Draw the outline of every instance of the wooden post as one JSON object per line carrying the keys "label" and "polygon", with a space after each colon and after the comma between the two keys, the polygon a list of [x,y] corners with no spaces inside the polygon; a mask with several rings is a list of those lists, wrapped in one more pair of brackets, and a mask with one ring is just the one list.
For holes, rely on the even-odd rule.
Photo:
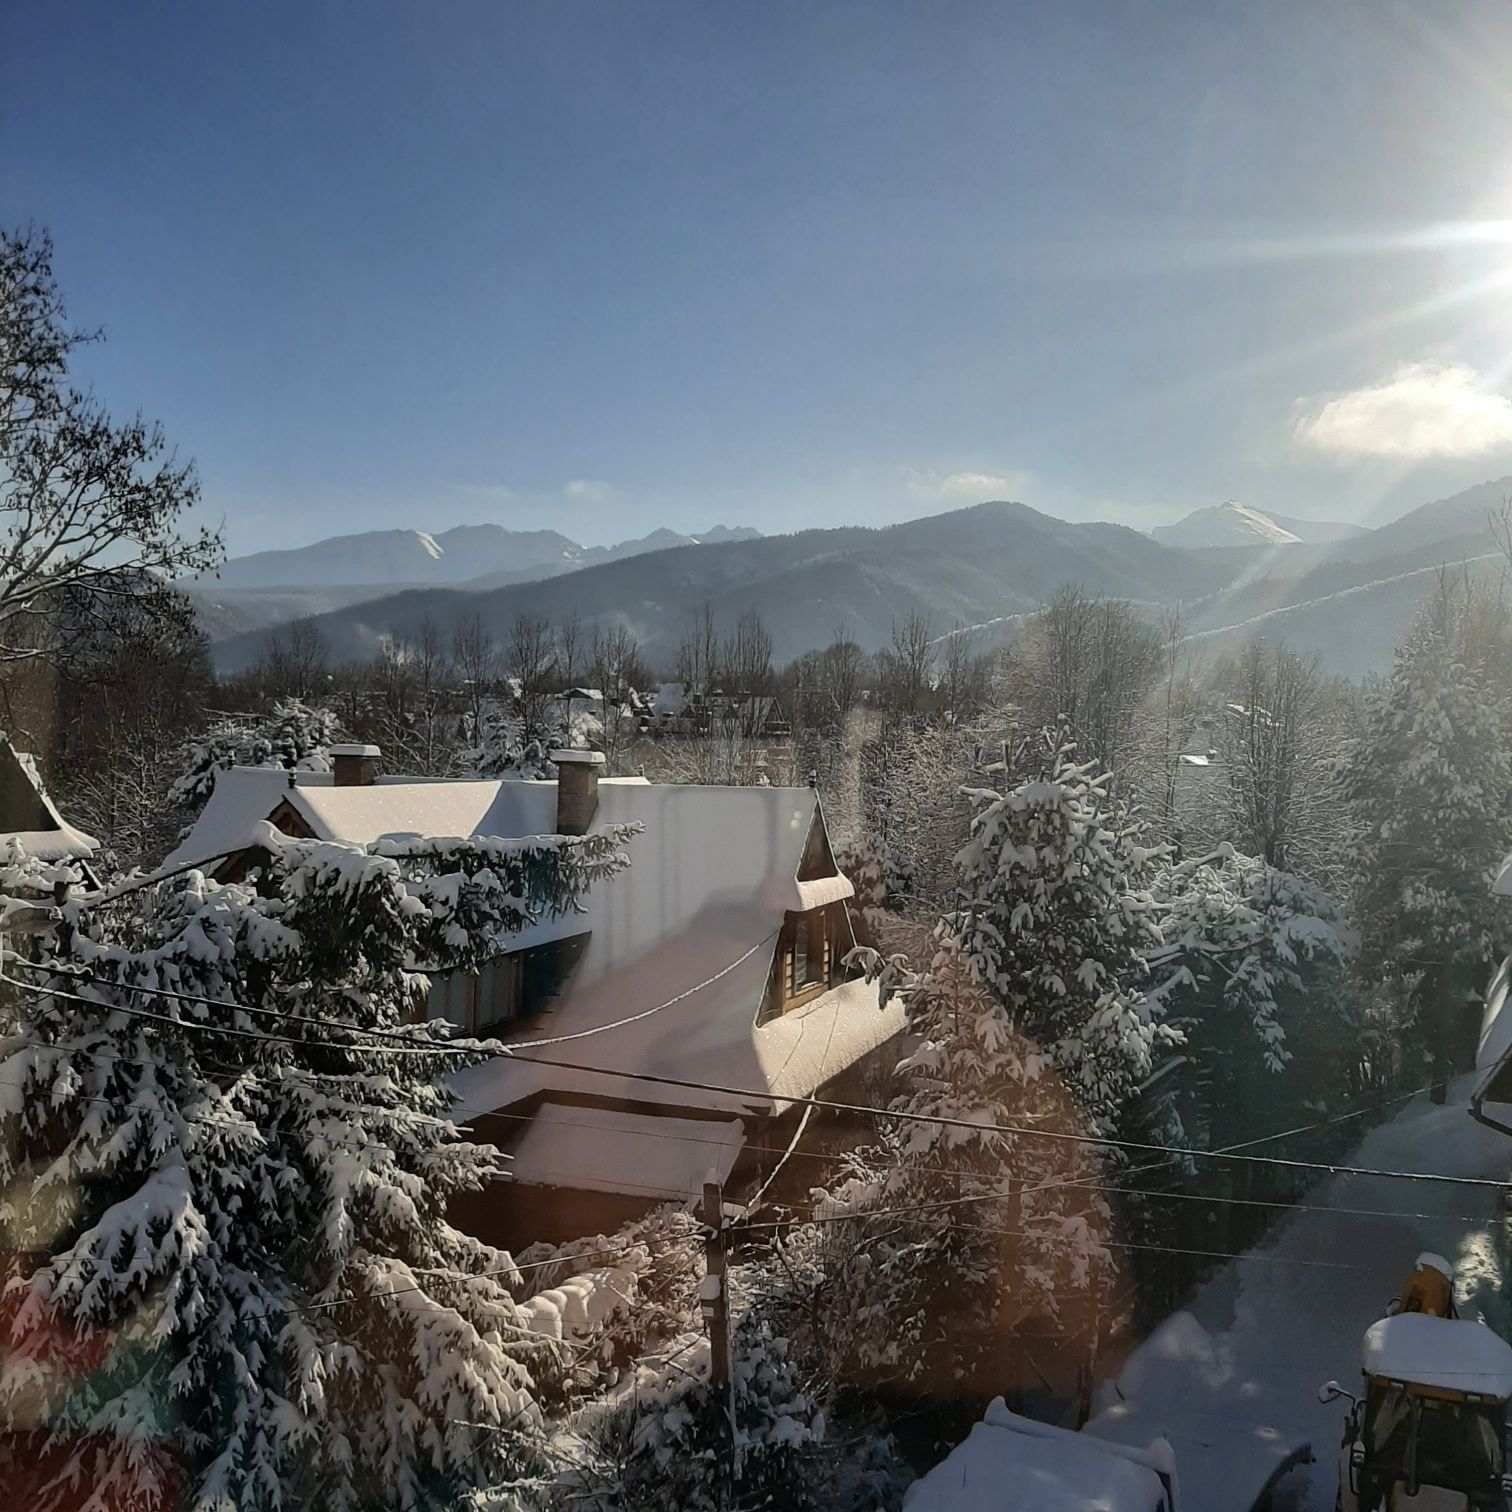
{"label": "wooden post", "polygon": [[740,1473],[736,1453],[734,1397],[730,1349],[726,1246],[722,1189],[717,1181],[705,1181],[703,1188],[703,1217],[706,1230],[706,1272],[699,1289],[700,1308],[710,1339],[711,1388],[716,1402],[723,1396],[724,1402],[720,1415],[724,1421],[729,1473],[736,1479]]}
{"label": "wooden post", "polygon": [[1022,1270],[1023,1182],[1010,1174],[1007,1178],[1006,1235],[1004,1258],[1005,1281],[1011,1298],[1009,1324],[1005,1341],[1008,1364],[1005,1384],[1008,1400],[1015,1411],[1022,1410],[1025,1385],[1022,1357],[1023,1341],[1018,1337],[1016,1309],[1021,1306],[1024,1293]]}

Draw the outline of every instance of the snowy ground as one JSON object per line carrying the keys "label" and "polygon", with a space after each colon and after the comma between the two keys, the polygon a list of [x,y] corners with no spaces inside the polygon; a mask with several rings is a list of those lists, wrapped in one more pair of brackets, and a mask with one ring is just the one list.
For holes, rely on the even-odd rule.
{"label": "snowy ground", "polygon": [[[1189,1512],[1246,1512],[1248,1480],[1264,1461],[1303,1441],[1311,1441],[1316,1463],[1287,1475],[1274,1501],[1279,1512],[1327,1512],[1334,1507],[1337,1452],[1345,1404],[1320,1405],[1315,1390],[1330,1377],[1357,1390],[1362,1335],[1398,1293],[1419,1252],[1435,1251],[1453,1260],[1459,1277],[1455,1294],[1462,1317],[1480,1317],[1504,1336],[1512,1334],[1503,1236],[1495,1193],[1488,1189],[1367,1177],[1334,1177],[1312,1190],[1304,1203],[1327,1211],[1296,1211],[1272,1232],[1265,1246],[1226,1266],[1134,1353],[1117,1381],[1125,1405],[1099,1426],[1120,1439],[1166,1435],[1176,1452],[1185,1509]],[[1474,1123],[1467,1110],[1468,1078],[1452,1087],[1447,1105],[1436,1108],[1420,1097],[1364,1139],[1346,1163],[1407,1171],[1431,1171],[1512,1181],[1512,1140]]]}

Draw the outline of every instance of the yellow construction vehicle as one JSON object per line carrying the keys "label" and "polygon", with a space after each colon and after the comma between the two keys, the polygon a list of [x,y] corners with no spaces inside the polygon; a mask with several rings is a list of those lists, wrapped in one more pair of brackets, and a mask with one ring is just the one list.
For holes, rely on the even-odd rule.
{"label": "yellow construction vehicle", "polygon": [[1391,1313],[1366,1330],[1363,1349],[1364,1396],[1359,1399],[1332,1380],[1319,1389],[1320,1401],[1350,1400],[1340,1456],[1339,1512],[1405,1512],[1425,1508],[1432,1512],[1507,1511],[1509,1486],[1505,1471],[1506,1408],[1512,1393],[1512,1346],[1479,1322],[1458,1319],[1454,1314],[1452,1269],[1442,1257],[1425,1253],[1418,1261]]}

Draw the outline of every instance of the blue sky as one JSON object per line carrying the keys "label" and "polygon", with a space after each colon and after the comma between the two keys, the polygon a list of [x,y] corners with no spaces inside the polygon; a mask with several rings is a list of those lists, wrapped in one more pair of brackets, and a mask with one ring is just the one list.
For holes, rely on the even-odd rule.
{"label": "blue sky", "polygon": [[208,514],[224,517],[234,553],[378,525],[551,524],[587,543],[720,521],[777,529],[892,521],[1005,494],[1054,513],[1148,526],[1228,497],[1291,514],[1371,519],[1512,471],[1512,12],[1489,4],[1004,4],[314,3],[86,5],[55,1],[11,11],[0,91],[0,216],[49,226],[73,316],[109,333],[79,369],[111,405],[155,415],[201,466]]}

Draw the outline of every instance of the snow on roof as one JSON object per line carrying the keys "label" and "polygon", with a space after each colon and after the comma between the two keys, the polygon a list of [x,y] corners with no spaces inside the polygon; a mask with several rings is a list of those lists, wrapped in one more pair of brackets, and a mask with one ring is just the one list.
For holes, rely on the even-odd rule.
{"label": "snow on roof", "polygon": [[[162,864],[166,870],[203,865],[245,846],[254,824],[267,819],[281,801],[293,791],[289,786],[290,773],[282,768],[255,768],[233,767],[218,773],[212,793],[196,822]],[[313,786],[334,782],[329,773],[299,773],[299,790],[307,792]]]}
{"label": "snow on roof", "polygon": [[[591,939],[573,976],[537,1028],[510,1041],[526,1057],[533,1039],[588,1032],[586,1037],[542,1053],[598,1069],[581,1073],[504,1059],[464,1070],[454,1080],[465,1116],[505,1107],[544,1088],[647,1101],[647,1085],[613,1073],[654,1074],[760,1091],[758,1099],[682,1088],[654,1091],[656,1100],[740,1113],[777,1112],[785,1098],[805,1096],[902,1030],[902,1006],[879,1007],[875,985],[846,981],[799,1009],[757,1026],[756,1017],[785,915],[849,893],[849,885],[839,878],[800,883],[796,877],[819,806],[811,788],[707,787],[681,784],[602,783],[595,825],[639,821],[645,832],[629,841],[630,868],[592,890],[587,900]],[[683,995],[680,1000],[631,1025],[616,1022]]]}
{"label": "snow on roof", "polygon": [[1161,1471],[1171,1472],[1170,1448],[1160,1441],[1143,1451],[1017,1416],[998,1397],[963,1442],[905,1493],[904,1512],[1154,1512],[1167,1506]]}
{"label": "snow on roof", "polygon": [[[777,1111],[786,1098],[805,1096],[903,1029],[901,1004],[879,1008],[876,986],[846,981],[797,1010],[758,1027],[756,1018],[785,914],[837,901],[853,891],[839,874],[802,882],[796,878],[819,808],[813,789],[653,784],[632,778],[600,780],[595,827],[639,822],[644,831],[629,842],[630,868],[593,889],[567,933],[590,932],[587,946],[553,1007],[512,1043],[528,1055],[530,1040],[617,1026],[542,1053],[600,1069],[578,1072],[503,1059],[465,1070],[455,1079],[464,1117],[505,1107],[545,1089],[648,1101],[646,1084],[608,1073],[650,1073],[758,1091],[758,1098],[676,1089],[655,1092],[655,1100],[737,1113]],[[362,844],[404,836],[537,835],[555,830],[556,785],[548,781],[387,782],[338,788],[324,774],[289,788],[285,772],[235,768],[223,773],[194,831],[169,859],[175,865],[195,864],[246,843],[253,825],[287,800],[319,838]],[[615,1022],[676,997],[681,1000],[632,1025]]]}
{"label": "snow on roof", "polygon": [[65,821],[48,795],[33,756],[16,748],[0,732],[0,840],[14,837],[26,854],[48,863],[92,855],[98,848],[97,840]]}
{"label": "snow on roof", "polygon": [[1206,767],[1210,765],[1210,758],[1204,754],[1189,754],[1183,753],[1178,756],[1178,764],[1193,767]]}
{"label": "snow on roof", "polygon": [[507,1174],[519,1183],[641,1195],[678,1202],[700,1195],[706,1178],[725,1182],[745,1141],[741,1120],[714,1120],[642,1115],[619,1109],[576,1106],[546,1102],[527,1125],[506,1166]]}
{"label": "snow on roof", "polygon": [[1418,1385],[1512,1399],[1512,1346],[1480,1322],[1464,1319],[1444,1319],[1421,1313],[1404,1313],[1379,1320],[1366,1331],[1363,1350],[1363,1367],[1366,1374]]}
{"label": "snow on roof", "polygon": [[1492,886],[1493,895],[1504,896],[1512,896],[1512,854],[1509,854],[1502,862]]}

